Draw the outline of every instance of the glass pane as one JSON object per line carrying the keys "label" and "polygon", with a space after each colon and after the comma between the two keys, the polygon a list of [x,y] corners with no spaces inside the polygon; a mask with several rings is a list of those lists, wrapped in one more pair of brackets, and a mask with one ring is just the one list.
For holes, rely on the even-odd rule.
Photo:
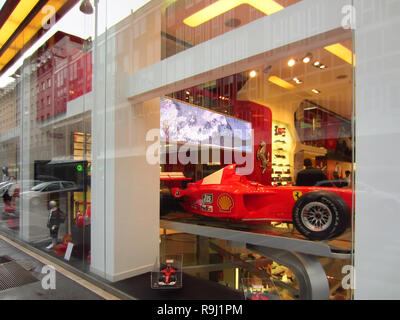
{"label": "glass pane", "polygon": [[[299,267],[288,258],[292,251],[316,265],[326,290],[318,299],[351,299],[351,290],[340,287],[342,267],[352,264],[354,231],[355,123],[354,96],[355,41],[352,30],[341,26],[342,6],[335,1],[273,0],[254,1],[222,0],[60,1],[49,1],[50,18],[31,36],[29,26],[9,51],[0,51],[0,193],[4,210],[0,230],[109,283],[132,296],[146,298],[151,286],[142,291],[131,285],[144,274],[154,272],[152,286],[159,288],[168,285],[166,272],[184,273],[202,284],[214,281],[222,291],[209,292],[222,297],[229,291],[233,298],[282,299],[309,299],[313,289]],[[184,257],[176,264],[169,262],[172,256]],[[190,293],[196,298],[200,290]]]}
{"label": "glass pane", "polygon": [[[1,142],[3,174],[2,181],[9,180],[15,181],[12,188],[7,188],[11,198],[5,205],[6,215],[2,227],[32,245],[83,270],[88,270],[90,251],[90,220],[86,218],[86,223],[81,223],[90,204],[90,180],[87,169],[91,160],[90,137],[92,104],[89,97],[92,93],[92,80],[93,68],[92,45],[95,24],[93,16],[85,15],[79,10],[80,1],[49,1],[43,8],[43,2],[35,7],[33,19],[17,37],[19,51],[9,65],[5,65],[1,78],[2,83],[8,83],[1,95],[2,106],[7,100],[7,118],[0,117],[4,123],[1,128],[3,134]],[[73,245],[71,256],[65,257],[69,244]],[[9,0],[5,6],[11,5]],[[4,53],[0,59],[6,58]]]}

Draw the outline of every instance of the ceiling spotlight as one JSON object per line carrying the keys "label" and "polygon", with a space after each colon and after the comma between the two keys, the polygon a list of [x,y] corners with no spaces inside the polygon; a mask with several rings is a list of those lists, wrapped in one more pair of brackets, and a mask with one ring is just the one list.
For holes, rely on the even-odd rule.
{"label": "ceiling spotlight", "polygon": [[93,14],[93,7],[89,0],[82,0],[79,10],[85,14],[89,14],[87,15]]}
{"label": "ceiling spotlight", "polygon": [[250,78],[252,78],[256,77],[257,73],[255,70],[252,70],[249,74]]}
{"label": "ceiling spotlight", "polygon": [[290,59],[288,62],[288,66],[291,67],[293,67],[296,63],[297,62],[293,59]]}
{"label": "ceiling spotlight", "polygon": [[320,94],[322,92],[316,89],[312,89],[311,91],[316,94]]}
{"label": "ceiling spotlight", "polygon": [[233,18],[228,20],[225,23],[225,25],[228,27],[237,27],[241,24],[241,20],[236,18]]}
{"label": "ceiling spotlight", "polygon": [[266,74],[271,70],[272,66],[270,65],[266,67],[263,72]]}
{"label": "ceiling spotlight", "polygon": [[318,61],[315,61],[313,65],[316,67],[318,67],[322,64]]}
{"label": "ceiling spotlight", "polygon": [[307,64],[308,63],[311,61],[312,55],[311,53],[307,53],[307,55],[303,58],[302,62],[303,60],[303,63]]}
{"label": "ceiling spotlight", "polygon": [[293,81],[297,84],[301,84],[304,82],[296,77],[292,79],[294,80]]}
{"label": "ceiling spotlight", "polygon": [[327,68],[326,65],[322,64],[318,67],[321,69],[326,69]]}

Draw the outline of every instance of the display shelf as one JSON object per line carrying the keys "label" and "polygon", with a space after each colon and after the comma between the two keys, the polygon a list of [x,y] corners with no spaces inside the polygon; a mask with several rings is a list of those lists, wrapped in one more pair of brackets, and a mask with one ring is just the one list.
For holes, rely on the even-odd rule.
{"label": "display shelf", "polygon": [[273,131],[272,150],[272,171],[271,175],[272,181],[272,185],[286,185],[292,183],[292,173],[293,173],[291,160],[293,157],[291,152],[293,148],[293,141],[292,136],[286,124],[279,122],[273,121],[272,125],[274,129]]}
{"label": "display shelf", "polygon": [[222,221],[198,216],[193,214],[183,213],[178,213],[164,215],[160,221],[160,228],[169,229],[202,236],[233,241],[247,245],[247,244],[285,250],[321,257],[325,257],[337,259],[351,259],[351,239],[349,231],[337,239],[326,241],[311,241],[304,238],[294,230],[289,228],[279,228],[264,224],[252,225]]}
{"label": "display shelf", "polygon": [[160,227],[164,229],[164,235],[167,229],[197,235],[202,237],[226,240],[233,246],[250,250],[289,268],[296,277],[299,287],[299,300],[328,300],[330,296],[330,290],[328,280],[324,269],[319,258],[346,259],[351,259],[351,236],[350,232],[336,239],[328,241],[312,241],[304,239],[293,229],[289,227],[281,228],[265,224],[251,225],[230,222],[202,217],[182,212],[175,212],[162,217],[160,221]]}

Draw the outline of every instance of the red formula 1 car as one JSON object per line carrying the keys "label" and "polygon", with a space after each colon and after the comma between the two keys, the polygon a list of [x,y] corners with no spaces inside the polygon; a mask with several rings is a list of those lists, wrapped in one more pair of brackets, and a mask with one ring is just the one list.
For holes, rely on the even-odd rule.
{"label": "red formula 1 car", "polygon": [[166,286],[164,285],[170,286],[174,286],[176,283],[176,269],[174,269],[171,265],[167,265],[167,267],[161,270],[161,275],[159,279],[159,285],[161,285]]}
{"label": "red formula 1 car", "polygon": [[230,165],[194,183],[189,183],[186,189],[173,188],[172,193],[175,198],[183,198],[182,206],[187,211],[206,216],[246,222],[266,221],[287,222],[293,222],[298,231],[309,239],[318,240],[330,239],[343,233],[350,223],[352,204],[352,193],[351,189],[333,188],[284,186],[276,187],[263,185],[256,182],[248,181],[246,177],[236,174],[236,165]]}

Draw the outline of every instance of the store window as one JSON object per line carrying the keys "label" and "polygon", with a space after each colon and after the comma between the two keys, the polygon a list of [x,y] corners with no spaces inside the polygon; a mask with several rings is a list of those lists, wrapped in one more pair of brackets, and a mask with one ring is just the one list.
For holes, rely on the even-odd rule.
{"label": "store window", "polygon": [[[171,246],[185,236],[183,224],[191,224],[202,235],[204,226],[227,230],[226,237],[239,237],[243,231],[265,236],[282,237],[282,244],[288,239],[309,241],[311,247],[319,241],[347,253],[346,259],[321,258],[319,262],[328,276],[331,299],[351,299],[351,291],[341,287],[340,269],[351,263],[352,241],[352,220],[354,209],[352,176],[354,172],[353,91],[352,37],[350,32],[341,31],[338,39],[329,40],[329,35],[305,41],[307,48],[300,44],[291,45],[292,55],[285,54],[283,48],[272,54],[268,63],[261,64],[257,57],[247,59],[243,71],[219,78],[211,78],[212,71],[204,77],[207,81],[172,92],[167,92],[160,99],[160,193],[161,225],[176,232],[162,234],[165,254],[177,253]],[[268,278],[273,280],[273,285],[263,285],[263,292],[286,299],[299,299],[302,291],[293,275],[297,272],[272,258],[267,263],[262,253],[244,250],[241,254],[252,257],[267,272],[260,276],[252,267],[221,270],[216,273],[204,271],[203,277],[223,283],[225,278],[232,279],[224,284],[234,289],[239,286],[247,291],[244,281]],[[214,255],[223,257],[222,251],[209,239],[203,245],[207,246],[202,252],[187,250],[192,254],[207,257],[200,263],[208,264]],[[188,270],[200,261],[188,261]],[[333,48],[340,48],[344,56]],[[198,245],[198,239],[191,238]],[[322,38],[324,45],[319,45]]]}
{"label": "store window", "polygon": [[[181,256],[183,271],[191,277],[218,283],[238,298],[264,295],[272,299],[351,298],[351,290],[340,287],[342,266],[351,265],[353,233],[354,120],[353,99],[353,38],[350,30],[330,26],[310,31],[307,24],[300,33],[274,35],[277,44],[267,43],[270,38],[260,39],[254,28],[268,32],[265,23],[290,21],[295,10],[307,14],[314,11],[311,1],[289,0],[242,1],[213,0],[141,1],[100,1],[91,1],[93,12],[82,9],[80,1],[57,1],[58,23],[40,31],[33,46],[21,51],[9,65],[0,63],[0,68],[6,68],[0,79],[11,81],[0,91],[0,136],[2,177],[7,193],[0,231],[21,239],[30,245],[85,272],[99,276],[133,296],[143,294],[128,284],[138,276],[154,270],[155,261],[165,261],[167,270],[173,264],[167,256]],[[321,296],[316,296],[295,256],[286,257],[294,247],[305,261],[317,266],[315,270],[326,289]],[[155,278],[158,286],[165,285],[166,278],[160,269]]]}
{"label": "store window", "polygon": [[[301,186],[318,186],[337,185],[351,187],[350,178],[353,166],[352,123],[352,65],[327,51],[328,45],[291,56],[286,56],[271,63],[172,93],[161,99],[161,150],[168,155],[162,159],[161,170],[167,172],[181,172],[184,177],[194,183],[175,191],[188,197],[182,202],[184,210],[207,216],[234,218],[238,221],[268,221],[276,219],[285,222],[284,206],[275,207],[271,203],[271,216],[266,212],[268,197],[262,201],[262,190],[258,191],[257,196],[247,196],[247,190],[237,202],[238,211],[222,210],[216,201],[221,192],[211,196],[219,187],[204,187],[204,194],[210,195],[210,200],[200,199],[196,190],[206,184],[209,175],[223,169],[222,176],[233,175],[226,179],[226,188],[235,181],[236,173],[228,166],[235,163],[240,168],[243,164],[238,164],[245,153],[251,153],[251,162],[244,165],[251,168],[245,179],[261,186],[283,186],[287,188],[265,189],[265,195],[271,190],[278,193],[288,192],[287,199],[299,197],[308,190],[301,190]],[[331,189],[342,197],[351,211],[351,190]],[[237,147],[221,143],[221,138],[237,140],[241,129],[248,132],[242,134],[240,143]],[[313,167],[315,176],[302,179],[304,171],[298,176],[305,166]],[[351,51],[351,38],[338,44]],[[192,151],[194,155],[181,157],[180,149]],[[286,222],[292,221],[292,210],[286,213]],[[232,195],[227,198],[234,208],[236,203]],[[331,228],[314,221],[317,225],[312,228]],[[201,153],[205,147],[209,153],[205,159]],[[214,183],[224,186],[224,178]],[[347,217],[342,223],[349,227]],[[307,236],[307,232],[301,229],[300,233]],[[245,181],[244,176],[236,178]],[[305,165],[306,158],[310,163]],[[192,147],[185,148],[189,143]]]}

